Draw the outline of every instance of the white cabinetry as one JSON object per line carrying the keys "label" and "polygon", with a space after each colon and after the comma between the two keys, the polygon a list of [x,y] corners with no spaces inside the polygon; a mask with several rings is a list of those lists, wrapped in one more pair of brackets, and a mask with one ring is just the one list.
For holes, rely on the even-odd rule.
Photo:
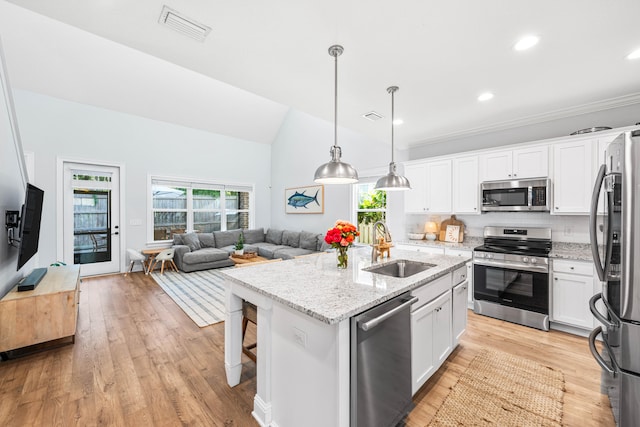
{"label": "white cabinetry", "polygon": [[441,364],[451,352],[452,344],[451,291],[447,290],[443,294],[415,311],[411,313],[412,355],[412,394],[416,393]]}
{"label": "white cabinetry", "polygon": [[453,159],[453,212],[460,214],[480,214],[479,203],[478,156],[470,156]]}
{"label": "white cabinetry", "polygon": [[[466,264],[466,279],[468,283],[468,300],[467,300],[469,308],[473,308],[473,264],[471,260]],[[455,249],[445,248],[445,255],[460,256],[472,258],[473,254],[472,250]]]}
{"label": "white cabinetry", "polygon": [[453,273],[454,283],[456,283],[455,277],[458,277],[461,282],[454,286],[452,293],[452,316],[453,342],[454,346],[458,344],[463,333],[465,332],[467,323],[467,317],[468,283],[467,268],[466,266]]}
{"label": "white cabinetry", "polygon": [[412,213],[450,213],[452,210],[452,163],[450,159],[446,159],[436,161],[406,165],[405,168],[405,175],[410,182],[413,188],[405,193],[405,211]]}
{"label": "white cabinetry", "polygon": [[412,189],[404,192],[405,212],[412,213],[424,213],[426,210],[426,175],[426,163],[419,163],[415,164],[405,165],[404,175],[409,181]]}
{"label": "white cabinetry", "polygon": [[589,214],[594,177],[592,160],[593,146],[593,140],[578,140],[554,145],[553,187],[553,205],[552,214]]}
{"label": "white cabinetry", "polygon": [[591,329],[594,325],[594,318],[589,309],[589,300],[594,294],[594,287],[593,264],[589,262],[585,262],[561,260],[553,260],[553,267],[551,284],[552,290],[552,321],[563,323],[572,326]]}
{"label": "white cabinetry", "polygon": [[484,154],[480,156],[481,181],[487,181],[544,177],[548,177],[548,146],[544,145],[511,150],[498,151]]}

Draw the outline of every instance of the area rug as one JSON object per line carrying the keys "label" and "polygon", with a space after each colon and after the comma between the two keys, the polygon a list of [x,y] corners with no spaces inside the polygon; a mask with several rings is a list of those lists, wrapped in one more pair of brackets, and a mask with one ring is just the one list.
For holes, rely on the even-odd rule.
{"label": "area rug", "polygon": [[532,361],[500,352],[483,349],[473,360],[454,386],[438,411],[429,426],[562,426],[564,386],[564,376],[562,372],[542,365]]}
{"label": "area rug", "polygon": [[154,272],[150,275],[167,294],[199,327],[207,326],[224,320],[225,312],[225,297],[224,278],[218,271],[206,270],[189,273],[167,271],[163,274]]}

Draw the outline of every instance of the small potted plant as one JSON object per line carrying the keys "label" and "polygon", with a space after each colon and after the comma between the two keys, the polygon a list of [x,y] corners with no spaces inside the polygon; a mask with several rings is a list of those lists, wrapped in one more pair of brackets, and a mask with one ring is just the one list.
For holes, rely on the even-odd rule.
{"label": "small potted plant", "polygon": [[238,240],[235,245],[235,255],[236,255],[240,256],[244,254],[244,240],[243,235],[244,234],[240,233]]}

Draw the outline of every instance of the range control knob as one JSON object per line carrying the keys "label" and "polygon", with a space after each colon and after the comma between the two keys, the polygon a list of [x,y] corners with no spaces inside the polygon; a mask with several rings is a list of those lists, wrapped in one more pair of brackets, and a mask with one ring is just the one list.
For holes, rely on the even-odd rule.
{"label": "range control knob", "polygon": [[531,258],[530,261],[532,264],[536,264],[538,260],[535,258]]}
{"label": "range control knob", "polygon": [[523,257],[522,260],[524,263],[528,263],[529,262],[529,258],[527,257]]}

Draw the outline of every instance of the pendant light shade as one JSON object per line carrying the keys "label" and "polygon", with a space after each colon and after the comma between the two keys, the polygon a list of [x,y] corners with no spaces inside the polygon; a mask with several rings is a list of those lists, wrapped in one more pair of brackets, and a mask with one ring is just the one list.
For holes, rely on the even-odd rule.
{"label": "pendant light shade", "polygon": [[342,46],[338,45],[333,45],[328,50],[329,54],[335,58],[335,74],[334,97],[335,101],[334,112],[334,145],[330,148],[331,161],[322,165],[316,170],[314,180],[316,183],[327,184],[348,184],[358,182],[358,175],[356,170],[349,164],[341,161],[341,149],[337,144],[337,106],[338,100],[337,87],[337,57],[342,54],[344,50]]}
{"label": "pendant light shade", "polygon": [[375,189],[388,191],[407,190],[411,189],[409,180],[404,176],[397,174],[397,167],[394,158],[394,93],[400,89],[396,86],[387,87],[387,92],[391,94],[392,102],[391,129],[391,151],[392,157],[389,166],[389,170],[388,174],[382,177],[376,182]]}

